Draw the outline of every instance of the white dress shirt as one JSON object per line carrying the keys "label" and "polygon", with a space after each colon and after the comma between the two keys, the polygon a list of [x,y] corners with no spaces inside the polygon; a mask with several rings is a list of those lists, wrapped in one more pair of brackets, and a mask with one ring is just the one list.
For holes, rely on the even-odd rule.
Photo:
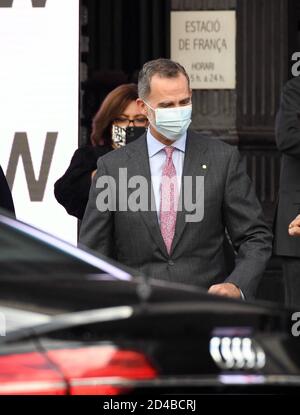
{"label": "white dress shirt", "polygon": [[[163,149],[168,146],[163,144],[153,137],[149,128],[147,132],[147,143],[151,176],[151,178],[154,194],[156,209],[159,222],[160,210],[160,187],[163,168],[166,160],[166,154]],[[176,171],[178,190],[178,194],[180,193],[181,185],[181,181],[184,161],[186,142],[186,138],[187,134],[186,133],[171,145],[175,149],[173,153],[172,158]]]}

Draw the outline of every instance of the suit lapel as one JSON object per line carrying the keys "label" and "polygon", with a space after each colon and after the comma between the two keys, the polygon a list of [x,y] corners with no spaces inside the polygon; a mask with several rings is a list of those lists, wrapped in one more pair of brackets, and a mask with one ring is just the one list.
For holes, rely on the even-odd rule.
{"label": "suit lapel", "polygon": [[182,209],[177,211],[177,215],[175,233],[173,241],[171,251],[171,255],[180,240],[183,232],[186,225],[186,214],[191,213],[186,211],[184,204],[183,198],[184,182],[184,178],[189,176],[193,177],[193,188],[195,183],[195,176],[205,176],[207,169],[209,160],[208,159],[208,155],[206,153],[207,148],[200,135],[195,135],[192,131],[188,131],[185,154],[184,161],[181,184],[181,191],[180,196],[182,199],[182,204],[181,202]]}
{"label": "suit lapel", "polygon": [[[163,254],[167,257],[169,256],[163,239],[157,217],[157,212],[155,208],[155,200],[152,186],[149,160],[146,137],[146,133],[133,143],[125,147],[127,154],[130,159],[128,166],[128,179],[135,175],[140,175],[146,178],[149,189],[148,195],[150,200],[154,202],[154,207],[146,211],[139,212],[153,239]],[[208,155],[206,153],[207,148],[200,135],[197,135],[190,131],[188,131],[185,154],[182,176],[181,187],[181,197],[182,197],[184,186],[184,177],[190,176],[194,178],[197,176],[204,176],[207,170],[202,166],[209,167]],[[186,225],[186,214],[190,214],[185,209],[184,203],[182,203],[182,208],[177,214],[175,234],[170,255],[173,252],[181,237]]]}
{"label": "suit lapel", "polygon": [[156,208],[154,194],[152,186],[149,160],[146,137],[146,134],[145,134],[137,140],[131,145],[130,144],[125,147],[127,153],[130,159],[128,167],[128,179],[135,175],[139,175],[145,177],[147,181],[149,190],[148,193],[149,206],[151,206],[149,201],[153,201],[153,207],[147,211],[139,211],[142,219],[147,227],[149,232],[159,248],[163,252],[165,256],[168,256],[164,241],[162,237],[160,227],[158,221]]}

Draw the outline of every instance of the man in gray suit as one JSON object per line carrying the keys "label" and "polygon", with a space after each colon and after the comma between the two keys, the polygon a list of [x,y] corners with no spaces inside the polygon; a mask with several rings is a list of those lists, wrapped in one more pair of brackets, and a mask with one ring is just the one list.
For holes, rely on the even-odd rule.
{"label": "man in gray suit", "polygon": [[[236,148],[219,141],[206,138],[187,129],[191,120],[191,92],[188,75],[182,66],[168,59],[159,59],[145,64],[139,75],[139,104],[141,112],[148,117],[150,127],[145,135],[123,148],[109,153],[99,159],[97,174],[93,181],[87,206],[80,231],[80,244],[137,269],[150,277],[171,281],[197,285],[206,289],[211,293],[236,298],[254,298],[256,288],[271,253],[272,236],[264,221],[261,208]],[[235,268],[227,273],[224,243],[226,229],[229,234],[236,253]],[[141,187],[148,183],[148,192],[142,191],[143,207],[138,210],[129,205],[137,196],[138,190],[133,185],[141,176],[145,182],[139,181]],[[110,201],[108,208],[104,208],[104,192]],[[124,196],[125,191],[128,203],[124,209]],[[165,185],[169,178],[171,185]]]}

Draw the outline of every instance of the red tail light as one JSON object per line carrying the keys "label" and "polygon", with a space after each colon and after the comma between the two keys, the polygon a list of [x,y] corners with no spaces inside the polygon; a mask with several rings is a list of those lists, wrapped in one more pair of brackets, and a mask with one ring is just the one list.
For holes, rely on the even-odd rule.
{"label": "red tail light", "polygon": [[59,372],[47,359],[43,354],[32,352],[34,353],[16,354],[5,356],[0,356],[0,395],[7,395],[16,394],[19,395],[65,395],[67,392],[67,385]]}
{"label": "red tail light", "polygon": [[51,360],[61,371],[69,384],[69,393],[73,395],[109,395],[113,395],[123,393],[130,389],[125,381],[129,381],[153,379],[157,377],[157,373],[148,360],[142,353],[135,351],[118,349],[113,346],[98,346],[85,348],[61,350],[53,350],[46,353]]}
{"label": "red tail light", "polygon": [[157,373],[144,355],[136,351],[119,349],[113,346],[98,346],[75,349],[63,349],[49,351],[44,354],[38,353],[29,353],[0,356],[0,394],[53,395],[57,394],[86,395],[114,395],[124,393],[130,390],[130,386],[126,382],[133,381],[153,379],[157,377]]}

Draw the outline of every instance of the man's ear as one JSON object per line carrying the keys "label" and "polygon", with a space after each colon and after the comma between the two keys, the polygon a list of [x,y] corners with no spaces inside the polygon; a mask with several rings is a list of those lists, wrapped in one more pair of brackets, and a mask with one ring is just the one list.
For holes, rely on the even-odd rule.
{"label": "man's ear", "polygon": [[136,101],[137,104],[140,112],[144,115],[147,116],[148,114],[147,106],[146,105],[142,99],[138,98]]}

